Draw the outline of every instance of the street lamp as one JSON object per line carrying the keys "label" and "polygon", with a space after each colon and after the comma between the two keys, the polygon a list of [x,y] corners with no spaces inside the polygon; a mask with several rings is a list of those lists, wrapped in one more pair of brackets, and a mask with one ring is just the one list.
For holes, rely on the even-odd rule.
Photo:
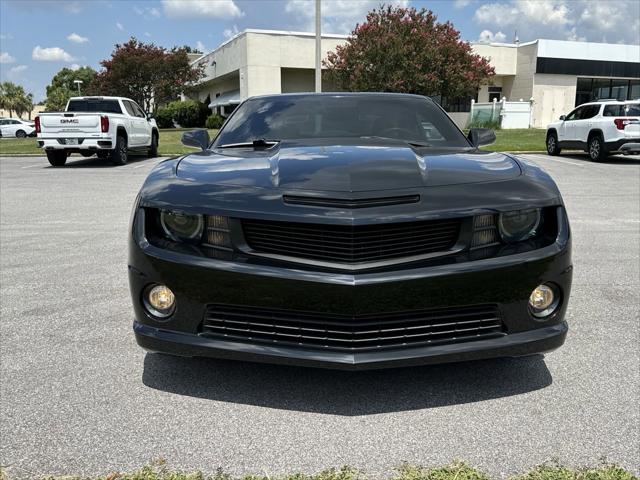
{"label": "street lamp", "polygon": [[321,38],[321,0],[316,0],[315,5],[315,34],[316,38],[315,45],[315,92],[318,93],[322,91],[321,82],[321,59],[322,55]]}
{"label": "street lamp", "polygon": [[78,79],[73,81],[75,85],[76,84],[77,85],[78,93],[79,97],[81,95],[80,86],[83,82],[83,81]]}

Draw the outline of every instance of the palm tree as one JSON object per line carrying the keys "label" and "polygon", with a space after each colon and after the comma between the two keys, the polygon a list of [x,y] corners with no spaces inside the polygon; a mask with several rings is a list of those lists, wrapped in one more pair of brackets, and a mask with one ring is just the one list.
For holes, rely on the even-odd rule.
{"label": "palm tree", "polygon": [[9,82],[0,83],[0,108],[4,109],[9,111],[9,116],[13,116],[15,110],[16,116],[21,117],[26,112],[28,112],[30,117],[33,107],[33,96],[31,93],[27,94],[22,86]]}

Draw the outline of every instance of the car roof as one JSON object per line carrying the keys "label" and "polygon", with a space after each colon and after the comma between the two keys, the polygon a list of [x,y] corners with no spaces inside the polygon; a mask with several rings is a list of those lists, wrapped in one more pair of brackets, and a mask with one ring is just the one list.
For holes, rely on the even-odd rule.
{"label": "car roof", "polygon": [[300,98],[317,96],[334,97],[400,97],[424,99],[433,100],[426,96],[416,94],[389,92],[320,92],[322,93],[307,92],[303,93],[287,93],[262,95],[250,97],[250,99],[275,98],[287,97],[292,98]]}
{"label": "car roof", "polygon": [[69,100],[87,100],[91,99],[102,100],[117,100],[121,99],[132,100],[127,97],[111,96],[81,96],[79,97],[70,97]]}

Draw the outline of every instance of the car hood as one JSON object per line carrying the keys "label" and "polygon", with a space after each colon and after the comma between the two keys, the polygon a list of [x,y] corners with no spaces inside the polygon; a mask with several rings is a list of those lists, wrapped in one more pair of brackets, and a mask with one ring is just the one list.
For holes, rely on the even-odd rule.
{"label": "car hood", "polygon": [[316,191],[357,192],[376,190],[392,190],[430,186],[454,185],[509,180],[521,175],[521,169],[516,161],[504,154],[464,150],[437,150],[429,148],[414,148],[400,142],[396,145],[381,145],[376,143],[303,145],[293,142],[283,142],[270,150],[223,150],[198,152],[187,156],[180,160],[176,173],[179,178],[203,184]]}

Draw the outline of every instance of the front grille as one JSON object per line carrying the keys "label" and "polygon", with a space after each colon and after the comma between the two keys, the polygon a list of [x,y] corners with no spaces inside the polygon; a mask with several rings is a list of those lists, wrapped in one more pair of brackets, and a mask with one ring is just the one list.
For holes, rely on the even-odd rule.
{"label": "front grille", "polygon": [[386,349],[435,344],[464,342],[496,337],[506,335],[497,305],[486,305],[361,315],[334,314],[317,312],[271,309],[233,305],[214,304],[207,306],[202,326],[202,335],[233,341],[242,341],[256,343],[283,344],[346,351],[358,351]]}
{"label": "front grille", "polygon": [[295,223],[244,219],[242,223],[245,239],[249,247],[256,252],[336,263],[354,264],[383,261],[398,258],[418,256],[449,251],[458,240],[461,219],[353,226],[301,223]]}

